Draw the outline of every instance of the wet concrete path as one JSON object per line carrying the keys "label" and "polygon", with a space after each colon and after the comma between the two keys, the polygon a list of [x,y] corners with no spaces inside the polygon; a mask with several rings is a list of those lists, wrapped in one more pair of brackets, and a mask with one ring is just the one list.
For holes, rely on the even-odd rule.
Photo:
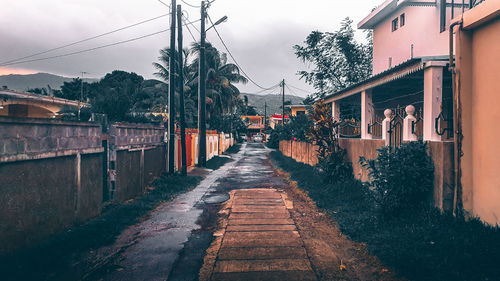
{"label": "wet concrete path", "polygon": [[210,280],[317,280],[309,259],[303,242],[288,210],[293,208],[293,202],[286,199],[286,195],[275,189],[246,189],[233,192],[228,222],[224,232],[222,240],[211,275]]}
{"label": "wet concrete path", "polygon": [[100,256],[106,259],[99,270],[100,274],[93,274],[92,280],[197,280],[199,270],[203,263],[203,257],[212,240],[215,222],[220,204],[229,198],[228,192],[235,189],[262,188],[279,188],[285,185],[283,179],[274,173],[267,157],[268,150],[261,143],[244,143],[241,148],[240,152],[232,156],[232,161],[215,171],[210,172],[202,182],[193,190],[177,197],[173,201],[160,205],[145,221],[130,228],[123,232],[114,245],[100,250]]}

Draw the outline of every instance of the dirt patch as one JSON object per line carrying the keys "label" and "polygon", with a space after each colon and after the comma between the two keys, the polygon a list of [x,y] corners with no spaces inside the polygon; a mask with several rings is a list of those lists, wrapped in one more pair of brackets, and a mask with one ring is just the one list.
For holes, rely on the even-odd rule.
{"label": "dirt patch", "polygon": [[333,221],[331,217],[319,210],[314,203],[307,195],[307,193],[299,189],[296,182],[290,180],[289,174],[277,169],[277,173],[282,176],[287,180],[288,184],[284,189],[289,200],[293,201],[293,209],[289,210],[303,240],[310,260],[319,280],[405,280],[398,277],[393,271],[386,267],[375,257],[369,254],[365,244],[351,241],[341,232],[337,224]]}

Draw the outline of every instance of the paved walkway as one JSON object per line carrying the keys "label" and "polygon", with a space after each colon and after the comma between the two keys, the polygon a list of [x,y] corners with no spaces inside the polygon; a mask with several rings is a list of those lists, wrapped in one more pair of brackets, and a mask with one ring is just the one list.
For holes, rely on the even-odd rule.
{"label": "paved walkway", "polygon": [[292,202],[288,201],[282,192],[275,189],[245,189],[232,192],[232,201],[228,223],[222,240],[222,244],[218,253],[211,279],[218,280],[316,280],[316,276],[313,271],[301,238],[287,208],[292,208]]}

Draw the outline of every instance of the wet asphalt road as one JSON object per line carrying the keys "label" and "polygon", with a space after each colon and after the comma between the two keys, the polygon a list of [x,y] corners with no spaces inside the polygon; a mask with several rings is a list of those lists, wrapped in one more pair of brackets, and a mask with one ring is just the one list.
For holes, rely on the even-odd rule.
{"label": "wet asphalt road", "polygon": [[[226,194],[233,189],[264,188],[281,188],[285,186],[283,179],[274,173],[267,156],[269,151],[262,143],[244,143],[238,153],[231,156],[232,160],[218,170],[210,172],[200,184],[193,190],[177,197],[172,201],[161,205],[143,222],[128,229],[121,234],[114,245],[103,251],[105,255],[111,256],[104,267],[99,270],[100,274],[94,274],[90,280],[197,280],[199,270],[202,266],[205,250],[209,247],[212,240],[217,213],[221,203],[230,197]],[[111,255],[106,253],[110,252],[116,253]]]}

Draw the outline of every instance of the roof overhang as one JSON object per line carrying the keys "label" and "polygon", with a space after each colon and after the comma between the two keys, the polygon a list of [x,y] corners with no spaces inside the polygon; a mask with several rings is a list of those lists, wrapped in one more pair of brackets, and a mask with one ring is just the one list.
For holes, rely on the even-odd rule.
{"label": "roof overhang", "polygon": [[500,1],[484,1],[479,4],[473,8],[467,11],[460,17],[455,18],[453,22],[462,20],[462,28],[466,30],[470,30],[474,29],[483,24],[500,17]]}
{"label": "roof overhang", "polygon": [[398,9],[406,5],[431,6],[436,5],[436,0],[387,0],[379,6],[360,22],[358,24],[358,29],[374,29],[377,25],[388,17],[394,12]]}
{"label": "roof overhang", "polygon": [[24,93],[8,90],[2,90],[0,93],[0,98],[15,100],[29,101],[31,102],[47,104],[52,104],[60,106],[64,106],[65,105],[78,107],[79,106],[85,107],[86,106],[90,106],[89,104],[81,102],[59,98],[48,96],[39,95],[28,93]]}
{"label": "roof overhang", "polygon": [[371,77],[365,80],[350,86],[325,97],[323,100],[326,103],[330,103],[337,100],[345,98],[352,95],[357,94],[363,91],[371,89],[389,82],[403,78],[427,67],[434,66],[444,67],[446,64],[447,56],[441,57],[424,57],[411,59],[385,71]]}

